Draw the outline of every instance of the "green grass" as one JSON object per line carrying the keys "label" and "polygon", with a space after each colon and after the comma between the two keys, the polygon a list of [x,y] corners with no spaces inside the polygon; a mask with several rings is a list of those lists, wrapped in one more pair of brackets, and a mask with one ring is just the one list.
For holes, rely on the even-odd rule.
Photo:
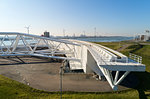
{"label": "green grass", "polygon": [[150,72],[150,45],[141,45],[139,44],[136,50],[135,48],[133,51],[129,51],[136,54],[142,56],[143,60],[143,62],[146,66],[146,71]]}
{"label": "green grass", "polygon": [[104,46],[108,47],[112,49],[116,50],[123,46],[127,44],[134,45],[139,44],[135,42],[134,42],[120,41],[122,42],[94,42],[94,43],[103,45]]}
{"label": "green grass", "polygon": [[52,96],[55,98],[53,99],[58,98],[58,94],[53,94],[40,90],[34,89],[28,86],[18,82],[10,79],[1,75],[0,76],[0,99],[9,99],[24,98],[28,98],[32,99],[36,97],[41,98],[47,98],[47,96]]}
{"label": "green grass", "polygon": [[[143,41],[141,44],[141,42],[139,43],[129,42],[127,43],[131,45],[122,51],[120,52],[128,56],[130,52],[131,53],[132,53],[142,56],[143,60],[143,64],[147,65],[146,66],[146,72],[137,72],[135,73],[139,79],[140,81],[140,82],[136,89],[134,89],[138,91],[139,98],[143,99],[148,98],[150,98],[150,45],[146,45],[142,45]],[[108,43],[107,41],[106,43],[102,43],[102,45],[109,47],[113,49],[116,49],[117,46],[118,48],[118,42]],[[112,48],[111,43],[114,47],[115,48]],[[124,41],[122,44],[126,44]],[[135,94],[133,93],[131,92],[131,94]],[[149,42],[147,43],[149,44]]]}
{"label": "green grass", "polygon": [[[25,99],[38,99],[36,98],[41,99],[56,99],[60,98],[59,92],[48,92],[35,89],[32,88],[28,86],[18,82],[10,79],[1,75],[0,76],[0,99],[20,99],[18,98]],[[126,99],[124,98],[133,99],[137,99],[138,97],[138,92],[135,90],[128,90],[130,91],[107,92],[108,93],[100,92],[94,93],[86,92],[88,93],[84,92],[67,92],[63,93],[63,98],[66,99],[112,99],[112,96],[115,99]],[[131,95],[130,94],[130,93],[135,93]],[[133,95],[137,94],[136,95],[136,96]]]}
{"label": "green grass", "polygon": [[94,43],[103,45],[104,46],[111,48],[115,50],[116,50],[122,46],[123,44],[122,43],[124,42],[94,42]]}
{"label": "green grass", "polygon": [[[63,99],[139,99],[137,98],[144,99],[148,98],[150,99],[150,45],[141,45],[140,43],[128,42],[107,42],[103,43],[98,43],[116,50],[126,44],[130,44],[131,45],[122,51],[120,52],[126,55],[131,52],[142,56],[143,58],[143,63],[146,64],[146,72],[143,72],[135,73],[139,79],[140,81],[139,85],[134,89],[130,89],[125,91],[107,92],[108,93],[101,92],[93,93],[87,92],[89,93],[81,92],[64,92],[63,95]],[[48,92],[40,90],[35,89],[23,84],[16,81],[10,79],[1,75],[0,76],[0,99],[59,99],[60,97],[59,92]]]}

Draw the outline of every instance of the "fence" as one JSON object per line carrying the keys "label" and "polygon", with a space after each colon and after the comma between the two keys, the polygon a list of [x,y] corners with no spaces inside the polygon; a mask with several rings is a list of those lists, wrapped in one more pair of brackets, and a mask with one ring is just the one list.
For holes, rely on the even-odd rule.
{"label": "fence", "polygon": [[142,57],[132,53],[129,53],[129,58],[134,60],[135,61],[139,63],[142,63]]}

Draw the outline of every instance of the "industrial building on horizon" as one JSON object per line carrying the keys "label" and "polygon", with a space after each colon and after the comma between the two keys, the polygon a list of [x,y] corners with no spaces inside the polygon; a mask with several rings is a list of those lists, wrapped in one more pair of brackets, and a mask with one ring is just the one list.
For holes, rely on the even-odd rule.
{"label": "industrial building on horizon", "polygon": [[46,37],[50,37],[50,33],[46,31],[45,31],[43,36]]}
{"label": "industrial building on horizon", "polygon": [[150,33],[149,35],[150,31],[149,30],[145,30],[146,34],[140,34],[135,36],[135,40],[138,41],[150,41]]}

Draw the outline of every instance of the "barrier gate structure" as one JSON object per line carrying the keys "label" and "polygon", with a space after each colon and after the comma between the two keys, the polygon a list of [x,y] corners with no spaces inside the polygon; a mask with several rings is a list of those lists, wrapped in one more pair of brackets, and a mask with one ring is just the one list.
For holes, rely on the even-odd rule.
{"label": "barrier gate structure", "polygon": [[[145,70],[145,65],[140,62],[137,62],[130,59],[126,56],[118,52],[104,46],[97,44],[84,41],[75,40],[69,39],[60,39],[50,38],[34,35],[22,33],[12,32],[0,32],[0,55],[1,57],[12,56],[34,56],[52,58],[67,60],[69,61],[70,69],[73,70],[78,70],[82,69],[85,73],[96,73],[99,77],[100,78],[105,77],[112,88],[113,90],[117,90],[119,88],[117,87],[121,82],[129,73],[133,71],[136,72],[144,72]],[[120,78],[119,74],[120,70],[125,72]],[[115,76],[112,76],[112,72],[115,72]]]}

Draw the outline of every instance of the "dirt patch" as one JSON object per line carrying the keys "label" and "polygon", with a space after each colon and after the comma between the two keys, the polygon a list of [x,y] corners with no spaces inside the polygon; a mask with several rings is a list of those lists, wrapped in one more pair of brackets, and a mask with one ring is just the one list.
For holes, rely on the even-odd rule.
{"label": "dirt patch", "polygon": [[120,51],[118,52],[122,51],[131,45],[132,44],[128,44],[124,45],[118,49],[116,50],[118,51]]}

